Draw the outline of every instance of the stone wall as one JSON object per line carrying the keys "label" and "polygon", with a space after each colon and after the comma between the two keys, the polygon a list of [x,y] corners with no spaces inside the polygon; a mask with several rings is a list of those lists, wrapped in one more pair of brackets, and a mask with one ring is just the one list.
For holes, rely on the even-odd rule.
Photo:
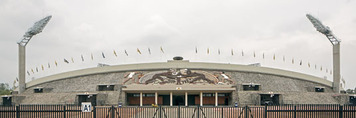
{"label": "stone wall", "polygon": [[[237,72],[226,71],[225,74],[229,75],[235,82],[233,86],[236,86],[236,91],[232,92],[230,104],[237,102],[241,105],[260,105],[260,94],[265,94],[271,92],[275,94],[280,94],[280,104],[338,104],[347,102],[345,97],[332,93],[332,88],[318,83],[280,76],[259,73]],[[114,104],[121,102],[125,105],[126,100],[125,93],[121,90],[124,77],[127,72],[117,72],[115,73],[109,73],[90,75],[76,77],[63,79],[41,84],[28,88],[24,93],[13,97],[13,102],[23,104],[78,104],[77,94],[82,94],[87,92],[97,94],[97,105]],[[243,91],[242,83],[251,83],[260,84],[260,90],[256,91]],[[97,85],[101,84],[106,85],[115,85],[114,91],[97,91]],[[325,87],[325,93],[318,93],[314,92],[314,86]],[[43,87],[44,93],[34,93],[33,89],[37,87]],[[222,72],[220,71],[206,71],[213,73]],[[140,71],[147,74],[150,71]]]}

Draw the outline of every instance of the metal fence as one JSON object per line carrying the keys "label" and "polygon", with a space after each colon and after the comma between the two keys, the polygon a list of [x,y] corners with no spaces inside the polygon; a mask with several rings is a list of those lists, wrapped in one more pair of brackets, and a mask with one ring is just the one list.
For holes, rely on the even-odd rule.
{"label": "metal fence", "polygon": [[356,118],[356,106],[348,105],[343,105],[345,106],[332,104],[322,105],[300,104],[302,105],[290,105],[270,106],[266,106],[265,108],[266,112],[264,118],[282,117],[283,118]]}
{"label": "metal fence", "polygon": [[94,106],[92,112],[81,112],[81,106],[75,105],[29,105],[7,106],[0,106],[0,118],[356,118],[356,106],[342,105],[307,105],[290,105],[268,106],[255,106],[235,107],[223,106],[219,107],[207,106],[202,107],[196,106],[191,106],[187,107],[183,106],[170,106],[148,107],[124,106],[126,107],[108,106]]}

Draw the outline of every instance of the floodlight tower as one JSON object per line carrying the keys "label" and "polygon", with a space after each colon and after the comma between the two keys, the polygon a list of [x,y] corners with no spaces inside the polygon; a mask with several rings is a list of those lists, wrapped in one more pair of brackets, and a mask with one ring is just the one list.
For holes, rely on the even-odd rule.
{"label": "floodlight tower", "polygon": [[41,33],[44,28],[51,18],[53,16],[48,16],[44,18],[37,22],[30,28],[28,30],[23,36],[23,38],[17,42],[19,49],[19,74],[18,72],[19,80],[19,93],[21,93],[25,91],[26,87],[25,83],[26,73],[25,67],[26,69],[26,63],[25,56],[26,56],[25,52],[25,48],[28,43],[33,36],[39,33]]}
{"label": "floodlight tower", "polygon": [[336,37],[335,36],[332,32],[328,26],[324,26],[319,20],[309,14],[306,15],[306,16],[314,26],[316,29],[318,31],[326,36],[329,40],[333,46],[333,88],[334,92],[339,93],[340,91],[340,77],[341,79],[340,72],[340,43],[341,41]]}

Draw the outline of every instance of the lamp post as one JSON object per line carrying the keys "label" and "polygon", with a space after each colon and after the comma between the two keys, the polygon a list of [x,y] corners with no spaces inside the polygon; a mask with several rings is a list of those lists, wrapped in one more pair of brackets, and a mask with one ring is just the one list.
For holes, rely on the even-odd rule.
{"label": "lamp post", "polygon": [[306,15],[306,16],[310,21],[316,29],[318,31],[326,36],[329,40],[333,46],[333,88],[334,92],[339,93],[340,93],[340,77],[341,79],[340,72],[340,42],[341,42],[332,32],[328,26],[324,26],[319,20],[309,14]]}
{"label": "lamp post", "polygon": [[41,33],[44,28],[51,18],[53,16],[48,16],[44,18],[37,22],[30,28],[28,30],[25,34],[22,39],[17,42],[19,49],[19,74],[18,72],[19,80],[19,93],[21,93],[25,91],[26,87],[25,82],[26,74],[26,60],[25,55],[26,57],[26,52],[25,48],[28,43],[33,36],[39,33]]}

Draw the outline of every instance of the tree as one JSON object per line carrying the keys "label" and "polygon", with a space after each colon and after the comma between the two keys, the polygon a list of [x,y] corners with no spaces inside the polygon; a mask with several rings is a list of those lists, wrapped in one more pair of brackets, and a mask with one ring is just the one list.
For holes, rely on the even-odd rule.
{"label": "tree", "polygon": [[348,94],[352,94],[353,92],[353,90],[351,89],[347,89],[346,92]]}
{"label": "tree", "polygon": [[9,86],[9,84],[7,83],[0,83],[0,95],[10,95],[12,90]]}

